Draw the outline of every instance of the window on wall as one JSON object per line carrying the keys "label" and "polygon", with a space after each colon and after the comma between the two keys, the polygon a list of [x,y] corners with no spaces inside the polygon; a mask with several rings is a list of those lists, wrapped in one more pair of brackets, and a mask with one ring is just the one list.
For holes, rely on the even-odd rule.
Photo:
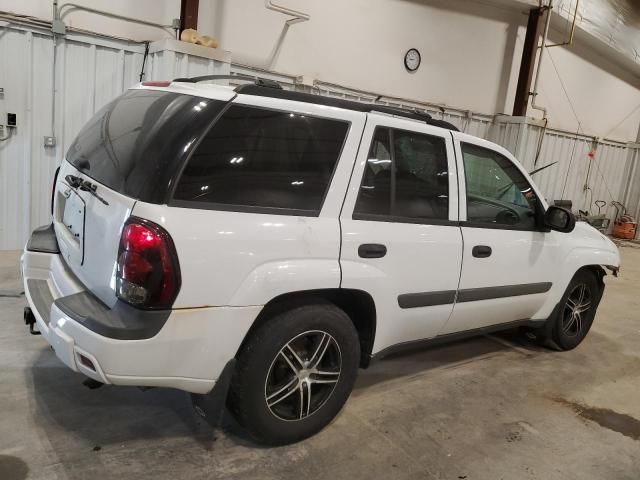
{"label": "window on wall", "polygon": [[527,229],[536,229],[536,223],[537,199],[534,191],[524,176],[512,161],[497,152],[471,144],[462,143],[462,149],[465,172],[467,199],[467,221],[473,224],[485,225],[495,227]]}
{"label": "window on wall", "polygon": [[345,121],[311,117],[292,112],[275,111],[233,104],[222,116],[205,136],[189,161],[175,190],[174,199],[180,202],[188,202],[194,206],[226,210],[245,210],[269,213],[300,214],[318,215],[320,211],[350,125]]}
{"label": "window on wall", "polygon": [[402,130],[379,127],[374,133],[354,213],[354,218],[368,219],[384,221],[414,221],[447,220],[449,201],[448,170],[445,140],[440,137]]}

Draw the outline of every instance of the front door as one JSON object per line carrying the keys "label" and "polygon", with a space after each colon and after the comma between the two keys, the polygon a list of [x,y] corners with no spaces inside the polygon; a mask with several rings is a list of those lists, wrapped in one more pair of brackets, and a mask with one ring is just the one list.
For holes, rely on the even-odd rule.
{"label": "front door", "polygon": [[434,337],[447,321],[452,311],[461,268],[462,238],[458,222],[458,194],[452,137],[447,131],[418,122],[377,114],[369,114],[361,145],[341,215],[342,243],[340,260],[342,272],[341,287],[359,289],[370,293],[375,301],[377,322],[373,354],[395,344]]}
{"label": "front door", "polygon": [[554,268],[562,264],[557,237],[540,227],[540,215],[546,206],[526,175],[507,151],[482,140],[454,133],[459,171],[461,228],[464,242],[463,265],[458,294],[453,314],[439,334],[447,334],[516,321],[534,319],[542,306],[552,285]]}

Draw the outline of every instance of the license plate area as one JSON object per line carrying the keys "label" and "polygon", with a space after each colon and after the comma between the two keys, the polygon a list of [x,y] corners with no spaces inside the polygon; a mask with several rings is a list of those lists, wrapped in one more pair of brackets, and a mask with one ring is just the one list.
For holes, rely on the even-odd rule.
{"label": "license plate area", "polygon": [[62,213],[60,221],[63,227],[62,232],[63,242],[65,246],[66,253],[65,258],[74,263],[83,264],[84,239],[86,210],[85,202],[75,190],[69,188],[60,192],[58,199],[59,211]]}

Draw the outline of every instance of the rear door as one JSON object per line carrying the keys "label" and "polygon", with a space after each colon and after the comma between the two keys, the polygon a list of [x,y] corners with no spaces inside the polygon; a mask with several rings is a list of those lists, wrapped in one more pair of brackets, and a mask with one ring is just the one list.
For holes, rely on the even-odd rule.
{"label": "rear door", "polygon": [[535,318],[536,312],[541,308],[552,285],[553,272],[562,261],[557,237],[540,227],[540,214],[547,207],[527,175],[508,151],[489,142],[455,132],[460,188],[460,205],[462,232],[464,243],[463,265],[456,305],[451,318],[440,333],[444,334]]}
{"label": "rear door", "polygon": [[342,287],[363,290],[370,293],[375,300],[377,321],[374,353],[396,344],[433,337],[440,331],[452,312],[460,274],[462,255],[462,238],[458,224],[457,180],[452,137],[448,131],[418,122],[377,114],[369,114],[364,134],[341,215],[342,239],[341,259]]}

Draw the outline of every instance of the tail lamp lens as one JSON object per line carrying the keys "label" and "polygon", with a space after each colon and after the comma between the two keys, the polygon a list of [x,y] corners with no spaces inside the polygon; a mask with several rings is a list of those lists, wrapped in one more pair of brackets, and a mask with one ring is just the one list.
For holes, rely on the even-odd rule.
{"label": "tail lamp lens", "polygon": [[180,274],[176,251],[170,235],[160,226],[152,222],[135,217],[131,217],[124,226],[120,241],[116,279],[116,295],[122,300],[138,308],[157,309],[170,308],[176,298],[180,285]]}

